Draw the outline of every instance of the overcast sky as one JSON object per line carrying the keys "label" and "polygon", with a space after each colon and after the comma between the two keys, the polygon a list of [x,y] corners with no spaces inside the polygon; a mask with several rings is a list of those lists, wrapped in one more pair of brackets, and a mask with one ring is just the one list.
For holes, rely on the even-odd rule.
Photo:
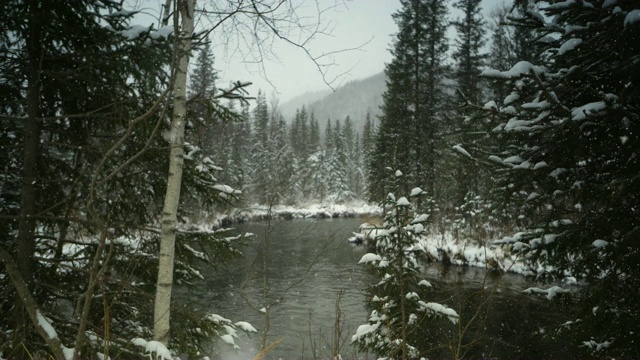
{"label": "overcast sky", "polygon": [[[289,4],[296,5],[298,13],[309,17],[308,22],[314,22],[317,14],[317,6],[323,9],[332,8],[321,15],[321,23],[330,28],[331,35],[317,35],[306,47],[313,56],[345,49],[358,48],[358,50],[347,51],[325,57],[319,60],[324,63],[329,62],[334,64],[328,70],[326,78],[334,88],[351,80],[366,78],[384,70],[384,64],[391,61],[389,50],[393,34],[397,33],[397,27],[391,16],[400,6],[399,0],[290,0]],[[253,83],[250,89],[251,95],[255,95],[260,88],[270,96],[275,93],[282,103],[306,92],[329,89],[315,64],[303,50],[283,41],[276,41],[268,47],[272,54],[261,64],[253,64],[247,61],[246,52],[239,52],[235,46],[224,46],[223,35],[218,31],[211,34],[215,57],[215,67],[219,72],[220,79],[219,86],[224,86],[233,81],[249,81]],[[486,16],[500,4],[508,0],[482,0],[481,5]],[[207,20],[199,17],[197,26],[202,29],[207,27]],[[458,12],[450,11],[449,19],[461,16]],[[207,1],[199,0],[198,7],[206,6]],[[455,31],[451,30],[449,36],[455,36]],[[146,0],[142,0],[142,4],[149,5]],[[452,4],[454,0],[445,0]]]}

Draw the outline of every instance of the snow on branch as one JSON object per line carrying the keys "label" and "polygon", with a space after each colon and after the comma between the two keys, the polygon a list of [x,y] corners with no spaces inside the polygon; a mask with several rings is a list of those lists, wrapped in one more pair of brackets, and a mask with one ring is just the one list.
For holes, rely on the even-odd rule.
{"label": "snow on branch", "polygon": [[547,289],[543,289],[536,287],[534,287],[523,290],[524,293],[529,294],[537,293],[540,294],[545,294],[548,296],[546,296],[548,300],[553,300],[553,299],[556,295],[565,293],[569,293],[572,292],[568,289],[564,289],[558,286],[553,286]]}
{"label": "snow on branch", "polygon": [[4,264],[5,269],[9,276],[13,285],[23,304],[28,314],[30,319],[39,335],[43,338],[55,358],[60,359],[73,359],[74,349],[67,348],[63,345],[51,323],[44,317],[38,308],[38,306],[21,274],[20,273],[16,263],[10,254],[0,247],[0,262]]}
{"label": "snow on branch", "polygon": [[[148,353],[150,358],[154,358],[159,360],[173,360],[170,352],[165,345],[158,341],[147,341],[141,338],[135,338],[130,341],[135,345],[144,347],[146,352]],[[155,353],[155,358],[152,354]]]}
{"label": "snow on branch", "polygon": [[369,263],[380,261],[382,259],[381,256],[373,253],[368,253],[364,255],[363,255],[358,264]]}
{"label": "snow on branch", "polygon": [[513,66],[510,70],[506,71],[501,71],[493,69],[487,69],[482,72],[480,76],[492,78],[510,79],[519,78],[523,76],[527,75],[532,72],[533,73],[539,75],[546,72],[546,68],[542,66],[537,66],[530,63],[526,61],[520,61]]}
{"label": "snow on branch", "polygon": [[423,310],[427,310],[435,314],[440,315],[447,316],[453,324],[457,324],[459,316],[455,310],[447,307],[447,306],[438,303],[432,302],[426,303],[422,301],[418,302]]}
{"label": "snow on branch", "polygon": [[457,144],[452,147],[453,150],[462,155],[470,159],[474,159],[473,158],[470,153],[465,150],[460,144]]}

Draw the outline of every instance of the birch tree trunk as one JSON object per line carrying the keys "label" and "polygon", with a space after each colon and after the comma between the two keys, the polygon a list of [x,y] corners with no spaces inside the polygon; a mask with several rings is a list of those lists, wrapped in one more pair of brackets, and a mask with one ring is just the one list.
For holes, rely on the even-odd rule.
{"label": "birch tree trunk", "polygon": [[166,192],[162,216],[161,234],[158,275],[154,312],[154,339],[168,346],[170,327],[170,308],[173,279],[175,244],[177,220],[177,213],[180,197],[183,166],[183,145],[186,117],[186,88],[189,59],[189,52],[191,48],[191,38],[194,26],[194,16],[195,0],[177,0],[175,3],[182,19],[182,30],[178,32],[178,24],[174,24],[176,31],[176,36],[180,36],[177,47],[178,68],[176,72],[173,103],[174,107],[171,129],[170,141],[171,145],[169,169]]}

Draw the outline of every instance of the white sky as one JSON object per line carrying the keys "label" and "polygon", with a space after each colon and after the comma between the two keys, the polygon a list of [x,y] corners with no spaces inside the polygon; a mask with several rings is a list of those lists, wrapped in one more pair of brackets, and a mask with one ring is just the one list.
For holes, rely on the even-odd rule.
{"label": "white sky", "polygon": [[[368,77],[383,71],[385,63],[391,62],[389,50],[393,34],[397,33],[397,28],[391,16],[400,6],[399,0],[289,0],[292,5],[300,6],[299,13],[312,17],[316,15],[316,1],[320,8],[336,7],[322,14],[321,22],[331,28],[331,36],[319,35],[308,44],[307,49],[315,56],[325,53],[360,47],[359,50],[348,51],[326,57],[322,61],[334,63],[328,70],[327,77],[334,88],[349,81]],[[261,66],[243,60],[247,58],[232,47],[225,47],[222,43],[224,34],[213,32],[211,38],[214,45],[215,67],[220,77],[219,86],[224,86],[233,81],[248,81],[254,84],[248,89],[254,97],[260,88],[269,95],[275,94],[282,103],[310,91],[331,89],[324,82],[315,64],[303,50],[279,40],[268,46],[272,53]],[[483,13],[489,14],[497,5],[509,0],[482,0]],[[163,1],[151,1],[139,0],[139,4],[151,12],[153,8],[158,9]],[[206,6],[207,1],[220,1],[218,0],[198,0],[198,7]],[[206,27],[207,21],[200,18],[196,27]],[[457,12],[450,11],[450,19],[460,16]],[[450,30],[451,36],[455,36],[455,31]],[[452,4],[454,0],[445,0]]]}

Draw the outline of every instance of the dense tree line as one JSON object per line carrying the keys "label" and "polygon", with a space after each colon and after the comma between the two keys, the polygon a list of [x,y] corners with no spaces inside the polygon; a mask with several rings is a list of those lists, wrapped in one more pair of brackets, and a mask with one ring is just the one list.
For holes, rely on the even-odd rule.
{"label": "dense tree line", "polygon": [[242,120],[218,123],[215,131],[205,135],[211,142],[205,153],[222,166],[220,179],[243,191],[242,203],[247,206],[254,205],[301,205],[309,203],[341,203],[364,198],[366,191],[364,161],[372,126],[370,122],[364,137],[357,132],[349,116],[342,121],[327,119],[325,129],[321,134],[319,123],[313,113],[309,114],[304,107],[297,110],[295,117],[288,123],[278,111],[277,106],[270,106],[263,93],[259,92],[256,101],[256,106],[251,112],[245,107]]}

